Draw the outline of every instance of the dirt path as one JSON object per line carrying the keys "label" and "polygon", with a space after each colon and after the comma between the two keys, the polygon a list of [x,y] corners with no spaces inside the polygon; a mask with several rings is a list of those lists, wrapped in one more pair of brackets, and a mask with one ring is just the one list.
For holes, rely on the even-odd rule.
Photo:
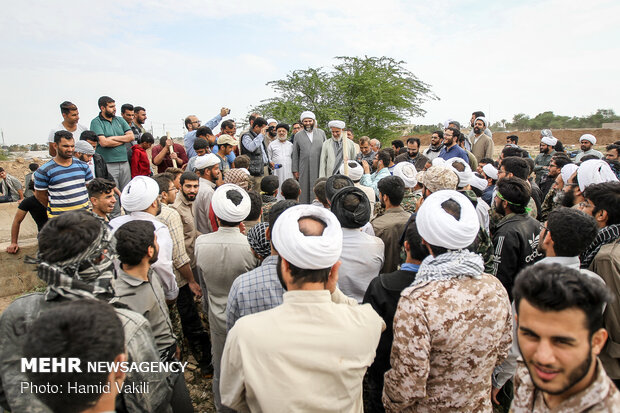
{"label": "dirt path", "polygon": [[15,296],[9,296],[7,297],[0,297],[0,314],[8,307],[13,300],[14,300]]}

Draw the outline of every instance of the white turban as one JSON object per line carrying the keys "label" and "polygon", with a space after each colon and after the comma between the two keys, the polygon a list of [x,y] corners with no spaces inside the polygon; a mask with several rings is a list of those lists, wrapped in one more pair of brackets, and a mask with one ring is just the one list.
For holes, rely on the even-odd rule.
{"label": "white turban", "polygon": [[309,111],[305,111],[301,113],[300,117],[300,121],[302,121],[305,119],[309,118],[315,120],[316,120],[315,114],[313,112]]}
{"label": "white turban", "polygon": [[552,136],[543,136],[543,138],[541,140],[542,143],[549,146],[554,147],[557,143],[557,139]]}
{"label": "white turban", "polygon": [[[361,165],[355,161],[349,159],[348,164],[348,176],[352,181],[357,182],[360,180],[363,174],[363,169]],[[339,173],[345,175],[344,168],[344,162],[339,169]]]}
{"label": "white turban", "polygon": [[[272,233],[272,242],[281,257],[298,268],[314,270],[332,267],[339,259],[342,252],[343,233],[339,222],[335,215],[327,209],[310,205],[298,205],[285,210],[276,221]],[[321,236],[305,236],[299,229],[299,220],[305,217],[314,217],[324,222],[326,225]]]}
{"label": "white turban", "polygon": [[[462,159],[457,157],[450,159],[446,162],[451,169],[456,173],[459,178],[458,188],[462,188],[470,184],[473,177],[473,173],[469,164]],[[464,170],[462,172],[457,170],[453,165],[455,163],[460,163],[464,166]]]}
{"label": "white turban", "polygon": [[[416,218],[416,223],[420,236],[429,244],[453,250],[465,248],[472,244],[478,233],[480,226],[475,208],[469,199],[459,192],[452,190],[441,190],[433,193],[425,199],[418,211]],[[450,199],[458,203],[461,209],[460,214],[460,219],[458,220],[442,208],[441,204]]]}
{"label": "white turban", "polygon": [[596,139],[594,135],[590,134],[585,134],[580,137],[579,142],[586,140],[592,143],[592,145],[595,145],[597,140]]}
{"label": "white turban", "polygon": [[204,169],[215,165],[220,163],[220,158],[216,155],[212,153],[211,153],[201,156],[197,156],[194,165],[195,169],[198,170]]}
{"label": "white turban", "polygon": [[431,162],[432,166],[444,166],[446,165],[446,161],[442,158],[436,157]]}
{"label": "white turban", "polygon": [[276,120],[272,118],[268,119],[267,122],[268,126],[269,124],[274,123],[278,124],[277,120]]}
{"label": "white turban", "polygon": [[[488,127],[488,122],[486,118],[481,116],[482,117],[477,117],[475,120],[475,121],[480,120],[484,123],[485,127]],[[474,123],[475,125],[475,122]]]}
{"label": "white turban", "polygon": [[470,183],[471,186],[480,190],[480,191],[484,191],[487,187],[488,185],[488,181],[475,175],[473,175],[473,176]]}
{"label": "white turban", "polygon": [[[243,221],[249,215],[251,208],[251,201],[246,191],[237,185],[233,184],[224,184],[216,189],[212,197],[211,203],[215,216],[230,223],[235,223]],[[241,202],[237,205],[227,196],[230,191],[238,192],[242,197]]]}
{"label": "white turban", "polygon": [[444,129],[447,129],[450,123],[452,123],[455,121],[451,118],[444,121],[443,126],[444,124]]}
{"label": "white turban", "polygon": [[561,170],[561,175],[565,186],[567,184],[569,179],[578,168],[578,166],[574,164],[570,163],[572,164],[566,164]]}
{"label": "white turban", "polygon": [[328,127],[331,128],[345,129],[345,122],[338,120],[333,120],[328,123]]}
{"label": "white turban", "polygon": [[553,137],[552,136],[552,131],[549,129],[544,129],[542,130],[541,131],[541,136]]}
{"label": "white turban", "polygon": [[93,155],[95,152],[91,144],[86,141],[82,140],[78,140],[80,141],[75,142],[74,152],[76,153],[80,153],[88,155]]}
{"label": "white turban", "polygon": [[120,200],[123,208],[128,212],[143,211],[149,208],[159,195],[159,185],[154,179],[144,176],[136,176],[123,189]]}
{"label": "white turban", "polygon": [[393,170],[393,176],[397,176],[401,178],[404,182],[406,188],[414,188],[417,184],[417,171],[414,165],[409,162],[400,162],[396,164]]}
{"label": "white turban", "polygon": [[496,180],[498,179],[498,170],[491,164],[485,164],[482,169],[486,176],[491,179]]}
{"label": "white turban", "polygon": [[578,167],[577,176],[580,191],[583,192],[587,186],[600,183],[612,181],[618,181],[618,179],[607,162],[599,159],[592,159],[584,162]]}

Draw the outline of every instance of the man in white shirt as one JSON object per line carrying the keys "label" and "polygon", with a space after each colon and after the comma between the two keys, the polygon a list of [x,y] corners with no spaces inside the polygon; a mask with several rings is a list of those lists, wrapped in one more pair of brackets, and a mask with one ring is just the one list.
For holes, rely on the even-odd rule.
{"label": "man in white shirt", "polygon": [[384,242],[379,238],[363,232],[361,228],[369,222],[371,214],[371,205],[367,197],[361,189],[354,187],[346,187],[339,190],[331,199],[331,210],[341,224],[343,233],[343,249],[340,258],[342,263],[340,268],[338,285],[344,294],[357,300],[358,303],[362,303],[364,295],[370,282],[379,274],[384,262]]}
{"label": "man in white shirt", "polygon": [[61,113],[64,120],[60,124],[51,130],[48,139],[48,149],[50,156],[55,157],[56,155],[56,150],[52,144],[54,141],[54,135],[56,131],[65,130],[72,133],[75,142],[79,141],[82,132],[89,129],[84,126],[79,124],[79,113],[76,105],[68,101],[65,101],[60,104]]}

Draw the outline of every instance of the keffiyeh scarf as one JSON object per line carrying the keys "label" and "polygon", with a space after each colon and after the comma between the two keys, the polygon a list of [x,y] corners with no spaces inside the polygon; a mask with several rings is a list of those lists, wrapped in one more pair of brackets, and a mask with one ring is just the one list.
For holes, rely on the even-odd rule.
{"label": "keffiyeh scarf", "polygon": [[51,264],[43,260],[39,254],[37,258],[25,257],[25,263],[37,265],[37,276],[49,286],[44,297],[49,301],[61,296],[70,299],[87,298],[99,298],[107,301],[114,296],[113,281],[115,277],[113,261],[111,255],[111,234],[103,224],[100,233],[87,249],[76,256],[64,261]]}
{"label": "keffiyeh scarf", "polygon": [[480,255],[464,249],[449,251],[436,257],[429,256],[424,259],[421,264],[415,279],[412,285],[416,285],[431,281],[439,281],[465,277],[480,278],[484,270],[484,261]]}
{"label": "keffiyeh scarf", "polygon": [[620,224],[614,224],[601,229],[598,233],[594,240],[580,256],[581,264],[581,268],[587,269],[590,265],[602,246],[613,242],[620,237]]}

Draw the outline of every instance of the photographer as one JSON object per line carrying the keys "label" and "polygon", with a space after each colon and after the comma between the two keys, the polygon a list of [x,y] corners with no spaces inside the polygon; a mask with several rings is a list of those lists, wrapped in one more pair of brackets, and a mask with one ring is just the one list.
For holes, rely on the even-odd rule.
{"label": "photographer", "polygon": [[251,129],[242,136],[240,149],[241,153],[247,155],[250,159],[249,171],[251,175],[255,188],[260,188],[260,183],[263,176],[268,175],[268,166],[269,160],[267,154],[266,138],[268,126],[267,121],[261,117],[255,119]]}

